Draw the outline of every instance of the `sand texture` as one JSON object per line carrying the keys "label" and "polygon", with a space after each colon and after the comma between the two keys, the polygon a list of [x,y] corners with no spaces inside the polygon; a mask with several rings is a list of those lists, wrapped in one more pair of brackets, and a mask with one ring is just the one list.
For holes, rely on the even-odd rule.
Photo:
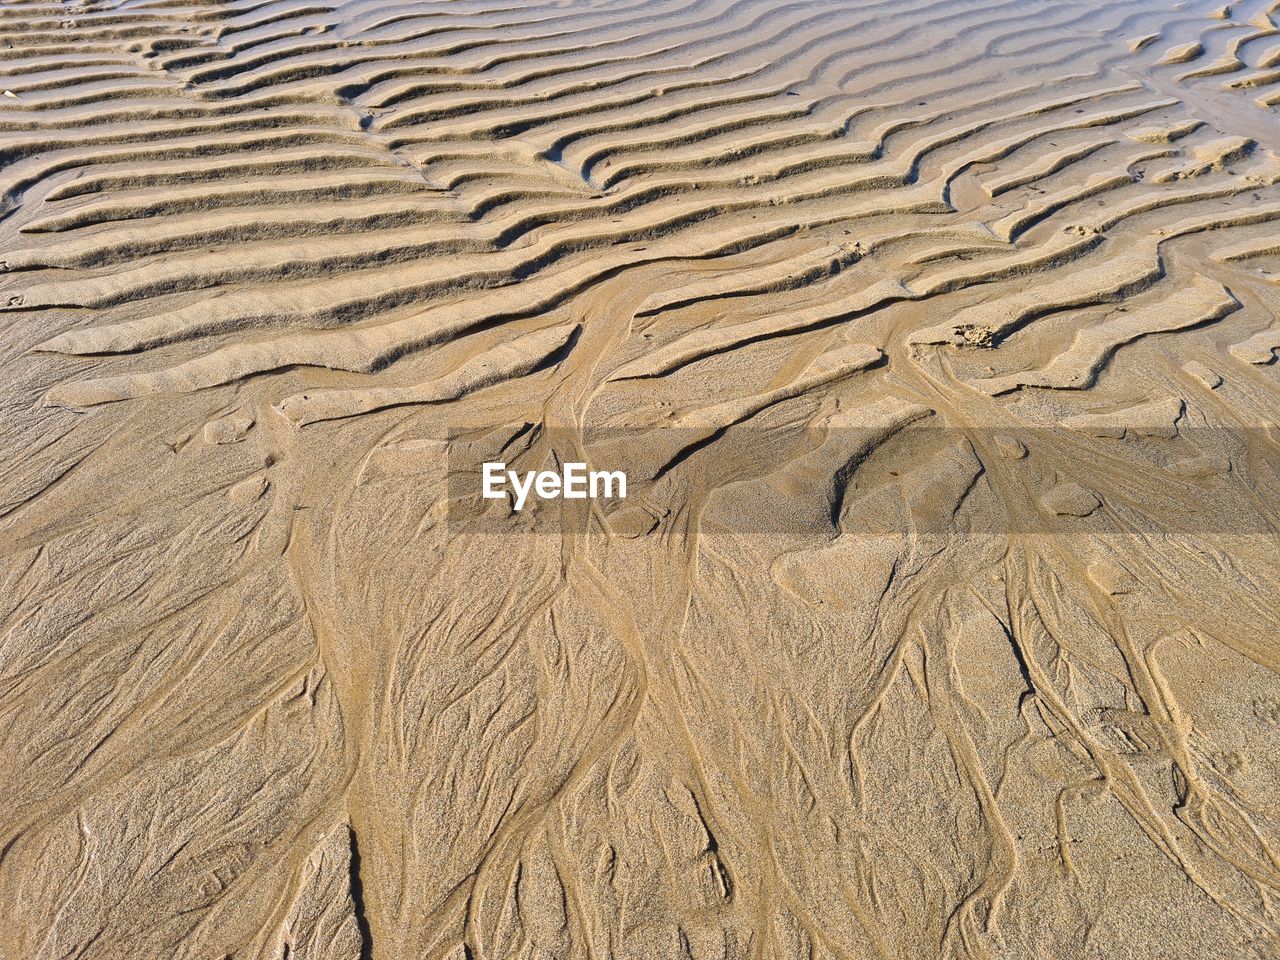
{"label": "sand texture", "polygon": [[[1278,960],[1280,928],[1280,0],[215,0],[1,0],[0,17],[0,960]],[[628,474],[628,496],[529,504],[480,497],[481,464],[498,460],[524,472],[576,462]]]}

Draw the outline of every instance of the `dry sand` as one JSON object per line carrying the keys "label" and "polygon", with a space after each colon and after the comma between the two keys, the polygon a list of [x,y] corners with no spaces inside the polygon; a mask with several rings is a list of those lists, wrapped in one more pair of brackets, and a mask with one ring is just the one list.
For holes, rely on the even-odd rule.
{"label": "dry sand", "polygon": [[[1280,319],[1280,5],[1274,0],[554,0],[4,0],[0,68],[0,956],[6,960],[520,960],[1280,958]],[[629,471],[626,500],[544,501],[523,512],[479,497],[479,463],[496,458],[527,471],[574,460]]]}

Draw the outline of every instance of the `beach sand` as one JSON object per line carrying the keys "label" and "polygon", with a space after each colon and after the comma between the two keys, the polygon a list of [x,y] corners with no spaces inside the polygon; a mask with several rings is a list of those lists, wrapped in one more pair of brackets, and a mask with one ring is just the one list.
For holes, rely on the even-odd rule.
{"label": "beach sand", "polygon": [[[0,951],[4,960],[712,960],[1155,960],[1276,960],[1280,949],[1280,10],[1277,0],[940,0],[5,0],[0,16]],[[579,462],[628,475],[627,497],[513,503],[480,496],[481,465],[499,461],[524,472]]]}

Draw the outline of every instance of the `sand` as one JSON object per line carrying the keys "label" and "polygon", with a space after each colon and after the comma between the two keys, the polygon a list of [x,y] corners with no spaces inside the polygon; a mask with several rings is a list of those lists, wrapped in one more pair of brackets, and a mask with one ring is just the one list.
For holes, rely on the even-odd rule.
{"label": "sand", "polygon": [[[432,0],[4,0],[0,17],[0,950],[3,960],[765,960],[1203,960],[1276,960],[1280,947],[1280,5],[1272,0]],[[499,460],[523,474],[575,462],[628,473],[627,498],[538,499],[521,509],[480,495],[481,464]]]}

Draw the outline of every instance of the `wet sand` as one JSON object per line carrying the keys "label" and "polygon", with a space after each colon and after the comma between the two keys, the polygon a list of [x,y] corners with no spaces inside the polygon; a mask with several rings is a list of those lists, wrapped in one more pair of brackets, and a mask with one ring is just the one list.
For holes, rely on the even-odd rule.
{"label": "wet sand", "polygon": [[[0,958],[518,960],[1278,958],[1280,947],[1280,4],[1094,0],[439,0],[424,2],[95,0],[0,4],[0,903]],[[627,498],[536,501],[523,510],[480,496],[480,466],[496,459],[525,472],[576,462],[628,473]]]}

